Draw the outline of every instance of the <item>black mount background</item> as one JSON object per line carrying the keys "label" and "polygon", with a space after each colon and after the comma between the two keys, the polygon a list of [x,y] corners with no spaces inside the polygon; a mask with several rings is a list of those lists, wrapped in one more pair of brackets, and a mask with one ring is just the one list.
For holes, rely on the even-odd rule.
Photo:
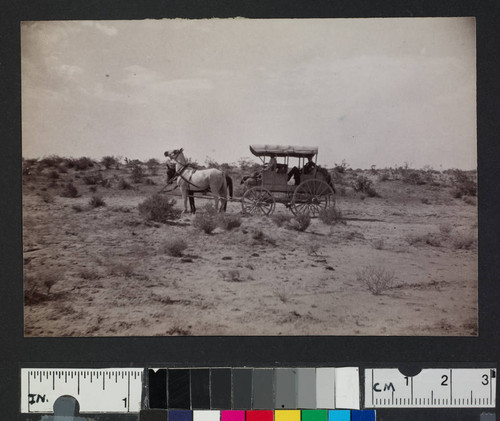
{"label": "black mount background", "polygon": [[[480,1],[424,0],[415,1],[391,0],[382,1],[364,0],[315,1],[251,0],[244,1],[184,0],[167,1],[136,0],[1,0],[0,46],[1,106],[0,218],[2,230],[0,237],[0,309],[1,313],[0,372],[0,419],[19,420],[20,381],[19,370],[22,366],[86,367],[127,366],[204,365],[237,367],[247,364],[265,366],[288,365],[365,364],[371,362],[391,367],[400,363],[425,363],[499,362],[499,277],[498,255],[500,200],[498,185],[500,165],[499,142],[500,105],[499,32],[500,2],[493,0]],[[479,258],[479,293],[480,333],[478,338],[442,337],[225,337],[23,338],[21,193],[20,37],[19,22],[25,20],[132,19],[175,17],[203,18],[237,16],[256,18],[381,17],[475,16],[477,20],[478,94]]]}

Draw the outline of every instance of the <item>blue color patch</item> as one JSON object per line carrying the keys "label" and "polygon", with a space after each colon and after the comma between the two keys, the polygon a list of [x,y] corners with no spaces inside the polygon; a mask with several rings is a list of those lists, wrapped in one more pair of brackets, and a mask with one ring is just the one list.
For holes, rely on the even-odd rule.
{"label": "blue color patch", "polygon": [[192,421],[193,419],[193,412],[190,410],[169,410],[168,413],[168,420],[171,421]]}
{"label": "blue color patch", "polygon": [[375,410],[354,410],[352,411],[351,412],[351,421],[376,421]]}
{"label": "blue color patch", "polygon": [[328,420],[331,421],[351,421],[351,411],[349,410],[329,410],[328,413]]}

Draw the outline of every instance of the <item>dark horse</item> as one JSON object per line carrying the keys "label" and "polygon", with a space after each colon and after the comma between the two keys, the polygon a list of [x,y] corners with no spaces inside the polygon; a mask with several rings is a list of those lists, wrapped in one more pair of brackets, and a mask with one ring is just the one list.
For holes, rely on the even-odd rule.
{"label": "dark horse", "polygon": [[[188,195],[191,213],[195,214],[196,210],[194,198],[194,190],[188,190]],[[175,177],[176,173],[175,165],[167,165],[167,183]],[[233,198],[233,180],[226,173],[225,176],[226,182],[228,189],[230,198]],[[223,210],[226,211],[227,205],[227,201],[223,203]],[[204,191],[196,191],[196,193],[206,193],[210,190],[206,190]]]}

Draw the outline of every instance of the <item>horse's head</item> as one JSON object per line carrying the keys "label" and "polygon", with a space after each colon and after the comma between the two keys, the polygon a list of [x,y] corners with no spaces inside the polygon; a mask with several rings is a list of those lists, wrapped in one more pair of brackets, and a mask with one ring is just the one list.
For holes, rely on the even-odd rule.
{"label": "horse's head", "polygon": [[175,177],[176,173],[175,165],[171,165],[167,164],[167,182],[168,182]]}
{"label": "horse's head", "polygon": [[183,148],[179,149],[175,149],[171,151],[165,151],[164,155],[169,158],[175,161],[177,161],[177,159],[183,152]]}

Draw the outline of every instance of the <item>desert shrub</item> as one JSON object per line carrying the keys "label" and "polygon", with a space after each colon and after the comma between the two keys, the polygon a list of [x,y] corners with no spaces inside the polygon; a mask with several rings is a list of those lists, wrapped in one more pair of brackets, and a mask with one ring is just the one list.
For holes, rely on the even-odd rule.
{"label": "desert shrub", "polygon": [[59,179],[60,177],[59,173],[57,171],[53,170],[49,172],[48,177],[49,179],[54,180]]}
{"label": "desert shrub", "polygon": [[239,270],[235,269],[231,269],[226,271],[222,272],[222,276],[224,281],[229,282],[240,282],[244,280],[241,278]]}
{"label": "desert shrub", "polygon": [[331,206],[324,209],[320,210],[318,217],[324,224],[331,225],[335,225],[335,224],[343,222],[342,217],[341,211],[334,206]]}
{"label": "desert shrub", "polygon": [[56,155],[50,155],[50,156],[42,158],[39,162],[39,163],[42,167],[49,168],[57,168],[58,165],[63,162],[63,158],[60,157]]}
{"label": "desert shrub", "polygon": [[441,241],[438,235],[437,235],[433,233],[427,233],[429,234],[419,235],[409,235],[404,239],[411,245],[429,245],[435,247],[440,247],[441,245]]}
{"label": "desert shrub", "polygon": [[475,206],[477,203],[474,197],[466,196],[465,197],[464,195],[463,200],[466,204],[473,205]]}
{"label": "desert shrub", "polygon": [[202,209],[201,211],[197,212],[193,220],[193,226],[197,229],[206,233],[209,234],[217,227],[217,219],[218,221],[217,213],[214,206],[210,203],[207,203]]}
{"label": "desert shrub", "polygon": [[106,188],[112,187],[111,186],[111,180],[108,178],[101,178],[100,185]]}
{"label": "desert shrub", "polygon": [[368,178],[364,176],[358,176],[354,182],[352,186],[355,191],[357,192],[366,194],[369,197],[379,197],[379,195],[375,190],[373,187],[373,182]]}
{"label": "desert shrub", "polygon": [[235,228],[238,228],[242,223],[241,216],[237,214],[232,214],[220,213],[218,219],[218,225],[225,230],[229,231]]}
{"label": "desert shrub", "polygon": [[390,180],[390,176],[389,171],[385,170],[381,170],[383,171],[379,173],[378,177],[378,181],[380,182],[384,182]]}
{"label": "desert shrub", "polygon": [[341,164],[334,164],[334,170],[337,172],[342,174],[345,173],[348,168],[348,165],[345,160],[344,161],[343,159]]}
{"label": "desert shrub", "polygon": [[140,213],[146,220],[164,223],[178,219],[181,213],[181,210],[175,208],[176,200],[157,194],[155,194],[139,204],[138,208]]}
{"label": "desert shrub", "polygon": [[83,175],[82,181],[87,185],[96,185],[102,181],[102,175],[99,173],[96,173],[92,174],[88,174],[84,176]]}
{"label": "desert shrub", "polygon": [[251,235],[251,236],[255,243],[266,244],[276,245],[276,240],[273,238],[265,234],[261,229],[256,228],[252,230]]}
{"label": "desert shrub", "polygon": [[68,183],[67,183],[65,187],[61,193],[61,196],[64,197],[75,198],[80,196],[76,187],[70,182]]}
{"label": "desert shrub", "polygon": [[385,243],[383,239],[376,239],[372,240],[371,244],[374,249],[381,250],[384,248]]}
{"label": "desert shrub", "polygon": [[471,233],[457,233],[451,238],[453,248],[458,249],[465,249],[467,250],[472,249],[476,247],[477,243],[476,237]]}
{"label": "desert shrub", "polygon": [[285,214],[276,214],[271,216],[271,220],[279,227],[281,227],[286,224],[289,223],[292,217],[291,215]]}
{"label": "desert shrub", "polygon": [[54,202],[54,198],[51,194],[47,192],[43,192],[41,195],[43,202],[48,203],[52,203]]}
{"label": "desert shrub", "polygon": [[403,171],[402,177],[402,181],[407,184],[416,185],[422,185],[427,183],[427,181],[425,180],[421,171],[407,169]]}
{"label": "desert shrub", "polygon": [[92,208],[94,208],[106,206],[105,201],[100,196],[96,195],[93,195],[89,200],[89,206]]}
{"label": "desert shrub", "polygon": [[87,170],[88,168],[92,168],[94,165],[94,163],[90,158],[86,157],[81,157],[74,162],[74,167],[78,170]]}
{"label": "desert shrub", "polygon": [[120,276],[131,277],[134,273],[134,267],[132,264],[120,263],[114,263],[109,266],[107,271],[108,275],[115,276]]}
{"label": "desert shrub", "polygon": [[281,302],[286,304],[287,303],[289,302],[291,298],[290,291],[288,288],[282,288],[274,290],[274,294]]}
{"label": "desert shrub", "polygon": [[321,244],[317,242],[311,242],[307,244],[307,250],[309,254],[313,255],[317,255],[318,250],[321,248]]}
{"label": "desert shrub", "polygon": [[89,191],[93,193],[97,192],[97,186],[93,185],[89,187]]}
{"label": "desert shrub", "polygon": [[78,205],[73,205],[72,208],[75,212],[79,213],[83,211],[85,209],[82,206]]}
{"label": "desert shrub", "polygon": [[102,277],[100,275],[96,270],[93,269],[90,269],[84,268],[86,269],[82,269],[79,273],[79,275],[82,279],[89,280],[96,280]]}
{"label": "desert shrub", "polygon": [[66,174],[68,172],[68,168],[65,163],[61,163],[60,165],[59,163],[58,169],[57,167],[58,172],[62,174]]}
{"label": "desert shrub", "polygon": [[117,168],[118,166],[118,159],[113,156],[106,156],[102,158],[101,162],[107,170],[113,167]]}
{"label": "desert shrub", "polygon": [[137,164],[138,165],[134,165],[132,169],[131,176],[132,181],[137,184],[142,182],[144,177],[144,172],[141,166]]}
{"label": "desert shrub", "polygon": [[36,304],[50,299],[49,295],[52,288],[56,283],[62,279],[64,275],[64,271],[59,268],[49,268],[37,273],[33,276],[24,276],[24,288],[25,304],[28,305]]}
{"label": "desert shrub", "polygon": [[181,237],[174,237],[164,240],[163,247],[164,252],[171,256],[176,257],[181,257],[184,251],[188,246],[187,242]]}
{"label": "desert shrub", "polygon": [[146,165],[152,176],[157,175],[158,171],[159,162],[157,159],[153,158],[151,159],[149,159],[146,163]]}
{"label": "desert shrub", "polygon": [[311,218],[309,212],[298,213],[294,218],[293,217],[290,221],[286,226],[286,228],[291,229],[302,232],[306,230],[309,226],[311,222]]}
{"label": "desert shrub", "polygon": [[148,178],[147,177],[144,181],[144,184],[149,185],[156,185],[156,184],[152,179]]}
{"label": "desert shrub", "polygon": [[388,290],[394,287],[396,279],[394,272],[386,269],[382,267],[368,266],[356,272],[357,281],[362,283],[371,293],[375,295],[379,295]]}
{"label": "desert shrub", "polygon": [[440,224],[439,227],[438,227],[441,234],[446,236],[450,234],[453,229],[453,227],[451,224],[447,223],[442,223],[444,224]]}
{"label": "desert shrub", "polygon": [[465,196],[476,196],[477,192],[477,185],[474,179],[470,176],[464,171],[460,170],[453,170],[452,181],[451,179],[452,189],[452,193],[453,197],[458,198]]}
{"label": "desert shrub", "polygon": [[118,188],[121,190],[125,190],[132,189],[132,185],[126,180],[122,178],[121,177],[118,183]]}

